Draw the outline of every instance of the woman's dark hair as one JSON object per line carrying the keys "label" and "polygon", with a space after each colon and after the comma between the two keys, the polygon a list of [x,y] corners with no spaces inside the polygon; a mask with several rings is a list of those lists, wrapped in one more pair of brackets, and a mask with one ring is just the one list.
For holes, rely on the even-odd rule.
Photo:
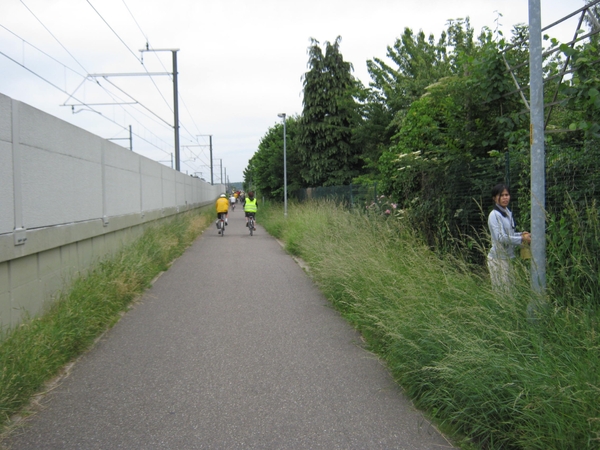
{"label": "woman's dark hair", "polygon": [[510,190],[507,185],[503,184],[496,184],[492,189],[491,195],[493,199],[494,198],[499,195],[505,190],[510,194]]}

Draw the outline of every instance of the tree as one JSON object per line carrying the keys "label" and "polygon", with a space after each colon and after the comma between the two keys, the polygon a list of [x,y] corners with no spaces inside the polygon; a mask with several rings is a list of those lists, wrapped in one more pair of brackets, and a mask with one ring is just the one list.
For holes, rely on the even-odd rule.
{"label": "tree", "polygon": [[318,41],[312,39],[309,49],[309,70],[304,76],[303,112],[299,125],[298,151],[303,165],[301,171],[304,181],[312,186],[325,185],[340,185],[348,183],[359,174],[360,162],[359,156],[352,142],[352,129],[358,118],[357,104],[354,98],[358,85],[351,73],[352,65],[344,60],[339,48],[342,37],[337,37],[333,44],[325,42],[325,55],[322,51]]}
{"label": "tree", "polygon": [[448,34],[454,36],[453,41],[455,46],[469,46],[463,42],[473,35],[469,28],[463,31],[462,22],[451,22],[451,31],[442,33],[437,43],[433,35],[426,36],[422,30],[415,34],[410,28],[405,28],[403,34],[392,46],[388,46],[386,55],[389,62],[377,57],[366,62],[371,78],[364,108],[364,120],[355,132],[355,137],[363,151],[362,156],[366,166],[376,173],[378,159],[392,144],[412,103],[421,97],[426,91],[426,87],[445,77],[452,75],[452,62],[448,55]]}
{"label": "tree", "polygon": [[[244,173],[245,185],[257,191],[262,195],[270,199],[283,200],[284,194],[283,147],[283,124],[277,123],[267,131],[260,141],[257,152],[253,155]],[[286,117],[286,157],[288,192],[292,192],[303,187],[300,171],[300,161],[297,149],[297,139],[298,117]]]}

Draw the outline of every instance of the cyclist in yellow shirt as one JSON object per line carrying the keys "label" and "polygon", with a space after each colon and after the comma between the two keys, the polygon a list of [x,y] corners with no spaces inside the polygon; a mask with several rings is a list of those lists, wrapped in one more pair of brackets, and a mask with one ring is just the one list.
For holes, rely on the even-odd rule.
{"label": "cyclist in yellow shirt", "polygon": [[[229,201],[226,196],[225,194],[221,194],[219,198],[218,198],[216,202],[217,222],[217,228],[219,219],[221,219],[222,215],[225,215],[225,225],[228,225],[228,217]],[[220,230],[219,233],[220,235]]]}

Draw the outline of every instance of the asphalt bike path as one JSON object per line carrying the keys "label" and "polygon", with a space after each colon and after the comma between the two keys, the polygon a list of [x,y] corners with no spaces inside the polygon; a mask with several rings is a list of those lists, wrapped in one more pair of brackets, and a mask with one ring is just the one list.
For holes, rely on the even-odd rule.
{"label": "asphalt bike path", "polygon": [[379,360],[364,349],[359,335],[333,310],[302,268],[261,228],[259,211],[257,230],[251,237],[240,207],[230,214],[224,237],[219,235],[214,224],[153,284],[129,312],[71,367],[68,376],[40,400],[40,409],[16,427],[3,443],[4,448],[17,450],[64,449],[390,449],[425,450],[453,448],[446,439],[409,403]]}

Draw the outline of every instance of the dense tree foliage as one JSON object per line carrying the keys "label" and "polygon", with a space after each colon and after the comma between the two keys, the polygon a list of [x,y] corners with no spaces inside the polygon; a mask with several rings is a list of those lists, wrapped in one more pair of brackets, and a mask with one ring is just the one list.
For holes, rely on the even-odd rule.
{"label": "dense tree foliage", "polygon": [[357,105],[354,98],[358,85],[352,74],[352,65],[344,60],[340,50],[341,37],[338,37],[333,43],[325,42],[325,54],[321,48],[319,42],[313,39],[309,52],[309,70],[304,76],[303,112],[299,122],[298,151],[302,161],[301,174],[306,183],[313,186],[346,184],[359,175],[360,163],[359,154],[352,141],[352,131],[358,119]]}

